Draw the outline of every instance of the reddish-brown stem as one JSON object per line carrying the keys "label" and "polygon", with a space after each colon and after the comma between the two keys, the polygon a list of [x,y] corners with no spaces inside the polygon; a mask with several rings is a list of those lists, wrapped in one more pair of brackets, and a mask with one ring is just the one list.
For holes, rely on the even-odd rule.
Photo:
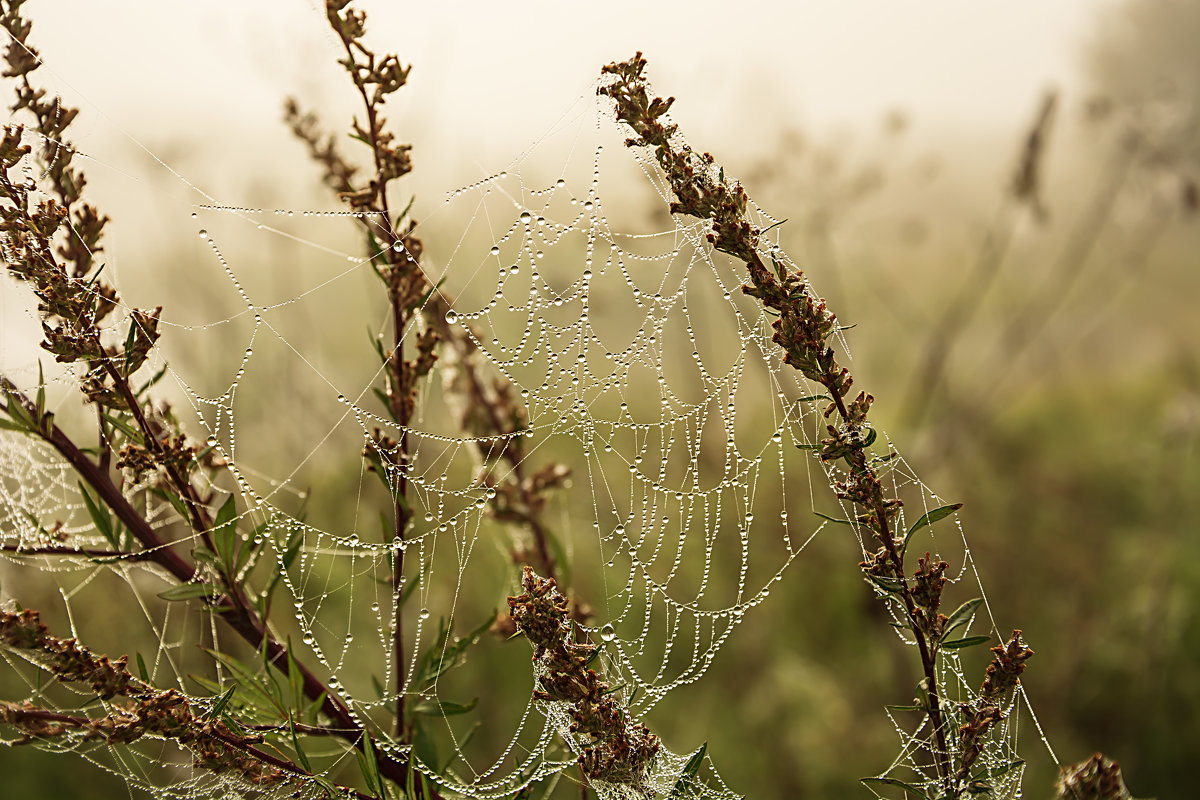
{"label": "reddish-brown stem", "polygon": [[[180,583],[193,582],[197,573],[193,566],[172,549],[172,543],[164,541],[145,519],[128,501],[106,473],[74,444],[67,434],[56,425],[50,424],[40,436],[55,449],[116,516],[145,550],[144,557],[165,570]],[[219,615],[232,630],[255,649],[265,646],[268,662],[283,674],[287,674],[289,661],[288,648],[269,633],[263,621],[253,609],[239,602],[245,600],[239,595],[224,594],[208,602],[220,609],[228,609]],[[330,733],[361,749],[363,732],[341,700],[305,665],[293,656],[292,660],[301,673],[304,696],[312,700],[323,697],[321,709],[334,723]],[[396,761],[376,749],[381,774],[401,784],[407,779],[408,764]],[[0,383],[17,402],[21,402],[32,413],[36,407],[6,378],[0,375]]]}

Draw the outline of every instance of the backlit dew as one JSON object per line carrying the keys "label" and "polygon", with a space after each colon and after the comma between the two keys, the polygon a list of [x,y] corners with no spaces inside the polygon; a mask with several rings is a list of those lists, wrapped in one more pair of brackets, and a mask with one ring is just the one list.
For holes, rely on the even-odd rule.
{"label": "backlit dew", "polygon": [[422,621],[428,620],[432,614],[428,608],[422,608],[418,614],[418,618]]}
{"label": "backlit dew", "polygon": [[208,237],[208,233],[206,229],[201,229],[199,232],[199,238],[203,239],[207,239]]}
{"label": "backlit dew", "polygon": [[496,256],[499,254],[500,250],[498,246],[493,246],[490,250],[490,252],[492,256]]}
{"label": "backlit dew", "polygon": [[447,324],[453,325],[457,323],[458,319],[458,314],[452,309],[446,313],[445,318]]}
{"label": "backlit dew", "polygon": [[616,633],[612,624],[607,623],[601,628],[600,635],[601,639],[605,642],[612,642],[616,637]]}

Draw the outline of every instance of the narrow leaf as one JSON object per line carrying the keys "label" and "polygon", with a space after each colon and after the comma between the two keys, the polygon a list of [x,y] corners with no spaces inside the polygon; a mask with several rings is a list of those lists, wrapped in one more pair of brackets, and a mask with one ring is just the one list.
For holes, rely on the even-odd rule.
{"label": "narrow leaf", "polygon": [[236,519],[237,515],[235,497],[230,494],[217,513],[211,533],[215,553],[227,575],[231,575],[236,543]]}
{"label": "narrow leaf", "polygon": [[944,639],[953,631],[969,622],[983,601],[983,598],[975,598],[965,602],[956,609],[949,617],[945,626],[942,638]]}
{"label": "narrow leaf", "polygon": [[889,777],[869,777],[859,779],[863,784],[871,784],[875,783],[879,784],[899,787],[920,800],[931,800],[928,795],[915,787],[905,782]]}
{"label": "narrow leaf", "polygon": [[185,583],[170,588],[158,594],[161,599],[172,601],[178,601],[212,596],[216,594],[216,587],[205,583]]}
{"label": "narrow leaf", "polygon": [[412,708],[412,713],[429,716],[449,716],[467,713],[474,709],[478,703],[478,698],[474,698],[471,702],[465,704],[429,699],[418,702]]}
{"label": "narrow leaf", "polygon": [[78,482],[80,491],[88,512],[98,532],[115,548],[119,549],[119,544],[108,512],[98,506],[82,483]]}
{"label": "narrow leaf", "polygon": [[935,509],[925,514],[920,518],[913,525],[906,534],[901,551],[902,556],[908,544],[909,540],[915,532],[948,516],[962,507],[963,503],[956,503]]}
{"label": "narrow leaf", "polygon": [[990,637],[985,635],[978,635],[950,641],[944,641],[939,646],[944,649],[962,649],[991,641]]}
{"label": "narrow leaf", "polygon": [[972,780],[981,780],[999,777],[1019,767],[1023,767],[1027,762],[1023,759],[1018,759],[998,766],[985,768],[976,773],[972,776]]}
{"label": "narrow leaf", "polygon": [[703,761],[707,746],[706,741],[689,759],[685,765],[670,794],[670,800],[679,800],[687,795],[688,790],[692,787]]}
{"label": "narrow leaf", "polygon": [[362,736],[363,748],[356,751],[360,767],[360,771],[365,781],[369,792],[379,798],[386,798],[386,790],[380,773],[374,746],[369,733],[365,730]]}
{"label": "narrow leaf", "polygon": [[141,680],[147,683],[150,683],[150,676],[144,660],[140,652],[135,653],[137,666]]}
{"label": "narrow leaf", "polygon": [[833,517],[820,512],[813,512],[818,516],[830,522],[843,525],[854,525],[851,521],[845,519]]}

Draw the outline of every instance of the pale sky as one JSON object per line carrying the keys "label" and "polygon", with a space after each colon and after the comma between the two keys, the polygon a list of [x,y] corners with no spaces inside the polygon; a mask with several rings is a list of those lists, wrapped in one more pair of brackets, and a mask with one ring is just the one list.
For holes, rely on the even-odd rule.
{"label": "pale sky", "polygon": [[[726,116],[753,107],[764,125],[787,121],[817,126],[873,120],[895,105],[928,124],[983,127],[1025,117],[1044,85],[1075,85],[1080,47],[1095,11],[1112,0],[816,0],[724,2],[690,0],[686,2],[527,0],[518,4],[476,1],[427,3],[369,2],[369,41],[415,65],[402,106],[416,115],[415,125],[441,141],[471,139],[480,158],[505,157],[514,144],[531,142],[581,92],[587,91],[602,64],[644,51],[656,89],[680,97],[675,114],[695,138],[746,134],[747,126]],[[321,5],[315,0],[209,0],[205,3],[59,0],[25,6],[35,22],[34,38],[52,69],[75,91],[74,102],[103,110],[117,126],[176,136],[189,126],[198,138],[222,129],[233,132],[278,130],[279,98],[294,91],[311,101],[345,99]]]}
{"label": "pale sky", "polygon": [[[822,137],[875,124],[892,108],[902,108],[927,135],[993,133],[1013,142],[1047,84],[1069,92],[1080,85],[1081,48],[1096,12],[1114,0],[828,0],[688,2],[526,0],[520,3],[470,2],[367,2],[369,41],[381,52],[395,52],[414,67],[409,84],[388,107],[394,128],[415,145],[419,181],[443,191],[505,167],[592,87],[601,65],[644,51],[656,90],[679,98],[671,113],[691,140],[719,155],[772,140],[782,125],[797,125]],[[203,3],[154,0],[56,0],[24,6],[34,25],[32,40],[46,63],[36,78],[82,112],[70,136],[95,162],[84,165],[103,209],[118,222],[107,232],[110,243],[133,242],[146,259],[190,216],[183,185],[147,156],[142,147],[226,204],[251,203],[244,195],[254,179],[278,192],[315,183],[312,168],[295,169],[304,157],[280,121],[282,98],[292,92],[320,111],[331,127],[343,130],[358,107],[335,60],[339,49],[317,0],[207,0]],[[14,343],[13,324],[34,324],[14,308],[16,287],[6,280],[0,286],[0,326]],[[170,196],[159,193],[164,179],[175,184]],[[286,197],[269,201],[295,207]],[[110,246],[110,260],[124,251]]]}

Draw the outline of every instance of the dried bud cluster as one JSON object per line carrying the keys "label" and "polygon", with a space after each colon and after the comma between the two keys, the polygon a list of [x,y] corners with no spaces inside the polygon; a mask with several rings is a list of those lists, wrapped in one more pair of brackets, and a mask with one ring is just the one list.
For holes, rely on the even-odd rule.
{"label": "dried bud cluster", "polygon": [[1106,758],[1100,753],[1095,753],[1086,761],[1063,768],[1056,784],[1055,800],[1131,800],[1131,795],[1125,785],[1119,764],[1114,760]]}
{"label": "dried bud cluster", "polygon": [[996,646],[990,650],[996,655],[987,668],[979,698],[971,704],[960,704],[959,711],[967,721],[959,729],[959,780],[964,780],[968,777],[970,769],[984,748],[986,734],[992,726],[1003,719],[1001,707],[1009,693],[1018,685],[1020,674],[1025,670],[1025,662],[1033,655],[1033,651],[1020,641],[1021,631],[1014,629],[1007,644]]}
{"label": "dried bud cluster", "polygon": [[534,646],[533,660],[541,666],[540,687],[534,693],[535,699],[569,703],[572,721],[570,732],[578,736],[582,749],[578,761],[588,779],[632,786],[644,790],[647,770],[660,749],[658,738],[643,725],[630,720],[626,709],[617,702],[608,685],[587,664],[595,657],[596,645],[571,642],[570,607],[568,599],[560,593],[554,580],[540,578],[526,565],[523,574],[523,594],[508,599],[512,621]]}
{"label": "dried bud cluster", "polygon": [[148,735],[172,740],[192,750],[195,765],[216,772],[235,771],[255,785],[273,785],[288,778],[288,773],[261,759],[251,745],[260,740],[256,737],[239,737],[223,722],[197,718],[187,699],[173,690],[160,690],[133,677],[127,666],[127,655],[113,661],[104,655],[95,655],[72,639],[60,639],[49,633],[36,611],[27,610],[17,613],[0,611],[0,644],[27,652],[59,681],[87,683],[98,697],[106,701],[118,696],[126,698],[124,703],[107,705],[105,714],[97,717],[74,716],[44,709],[29,703],[0,702],[0,720],[32,738],[53,738],[75,731],[84,733],[84,739],[101,739],[112,744],[126,744]]}

